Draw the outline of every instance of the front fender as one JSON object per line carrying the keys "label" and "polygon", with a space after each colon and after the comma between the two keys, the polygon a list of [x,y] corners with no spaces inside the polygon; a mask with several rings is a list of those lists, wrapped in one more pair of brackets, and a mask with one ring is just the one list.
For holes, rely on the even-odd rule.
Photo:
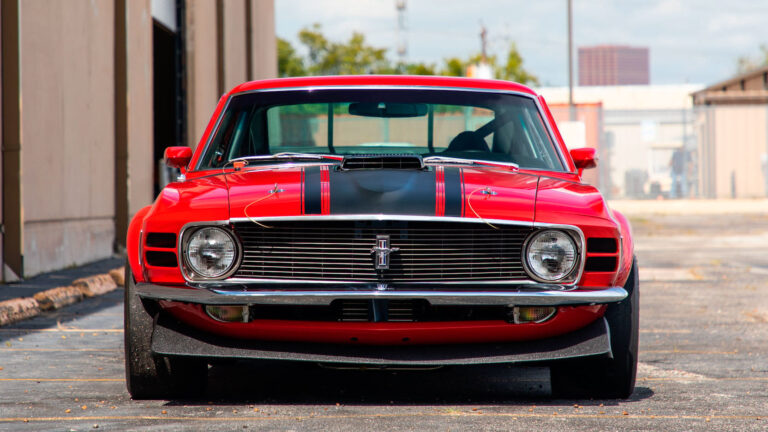
{"label": "front fender", "polygon": [[[143,272],[140,263],[140,247],[141,231],[145,217],[152,207],[152,204],[144,207],[136,213],[130,223],[127,234],[126,243],[126,250],[131,273],[137,282],[145,282]],[[126,271],[126,278],[129,276]]]}
{"label": "front fender", "polygon": [[634,244],[631,226],[628,220],[623,214],[616,210],[612,210],[613,217],[619,224],[622,241],[621,260],[615,283],[618,286],[624,286],[630,273],[632,267],[634,255]]}

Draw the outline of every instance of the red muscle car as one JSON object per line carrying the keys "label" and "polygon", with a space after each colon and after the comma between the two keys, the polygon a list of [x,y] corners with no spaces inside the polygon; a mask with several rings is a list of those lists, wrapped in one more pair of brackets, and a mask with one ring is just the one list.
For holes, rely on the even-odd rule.
{"label": "red muscle car", "polygon": [[596,165],[594,148],[567,150],[545,101],[528,88],[511,82],[442,77],[352,76],[265,80],[242,84],[222,97],[196,149],[168,147],[165,161],[182,174],[132,219],[127,238],[128,269],[125,296],[125,342],[127,387],[133,398],[159,398],[188,395],[204,389],[209,364],[228,359],[273,359],[362,366],[409,367],[495,363],[549,364],[553,391],[599,397],[628,397],[634,389],[638,344],[638,277],[628,219],[609,208],[597,188],[581,181],[582,170]]}

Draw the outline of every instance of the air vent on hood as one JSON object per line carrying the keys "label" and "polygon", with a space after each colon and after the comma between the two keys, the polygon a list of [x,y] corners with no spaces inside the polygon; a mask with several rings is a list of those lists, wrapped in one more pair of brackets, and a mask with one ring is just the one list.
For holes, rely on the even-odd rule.
{"label": "air vent on hood", "polygon": [[419,155],[363,155],[345,156],[340,166],[340,170],[360,170],[383,169],[390,169],[417,170],[424,169],[424,165],[422,159]]}

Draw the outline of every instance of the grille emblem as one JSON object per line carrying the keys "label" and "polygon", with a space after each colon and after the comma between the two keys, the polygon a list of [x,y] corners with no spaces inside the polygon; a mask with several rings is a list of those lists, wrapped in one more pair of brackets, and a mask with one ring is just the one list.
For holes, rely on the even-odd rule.
{"label": "grille emblem", "polygon": [[400,250],[396,247],[389,247],[390,243],[390,239],[388,235],[377,235],[376,240],[376,245],[371,249],[371,254],[375,254],[375,268],[378,270],[384,270],[389,269],[390,261],[390,254]]}

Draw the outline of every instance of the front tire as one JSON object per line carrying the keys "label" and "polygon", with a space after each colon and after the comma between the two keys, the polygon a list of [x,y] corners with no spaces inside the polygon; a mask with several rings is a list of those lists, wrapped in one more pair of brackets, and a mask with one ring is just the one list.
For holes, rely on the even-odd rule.
{"label": "front tire", "polygon": [[609,326],[613,358],[581,359],[560,362],[551,366],[551,378],[553,395],[569,397],[618,398],[627,399],[634,390],[638,358],[639,296],[639,281],[636,257],[624,288],[628,293],[628,297],[618,303],[610,305],[606,311],[605,316]]}
{"label": "front tire", "polygon": [[154,323],[154,316],[158,311],[150,312],[135,291],[135,282],[129,264],[126,263],[125,293],[124,302],[124,326],[126,381],[127,388],[133,399],[162,399],[178,397],[192,397],[201,394],[204,390],[207,374],[207,366],[205,362],[193,359],[154,356],[151,350],[151,341]]}

